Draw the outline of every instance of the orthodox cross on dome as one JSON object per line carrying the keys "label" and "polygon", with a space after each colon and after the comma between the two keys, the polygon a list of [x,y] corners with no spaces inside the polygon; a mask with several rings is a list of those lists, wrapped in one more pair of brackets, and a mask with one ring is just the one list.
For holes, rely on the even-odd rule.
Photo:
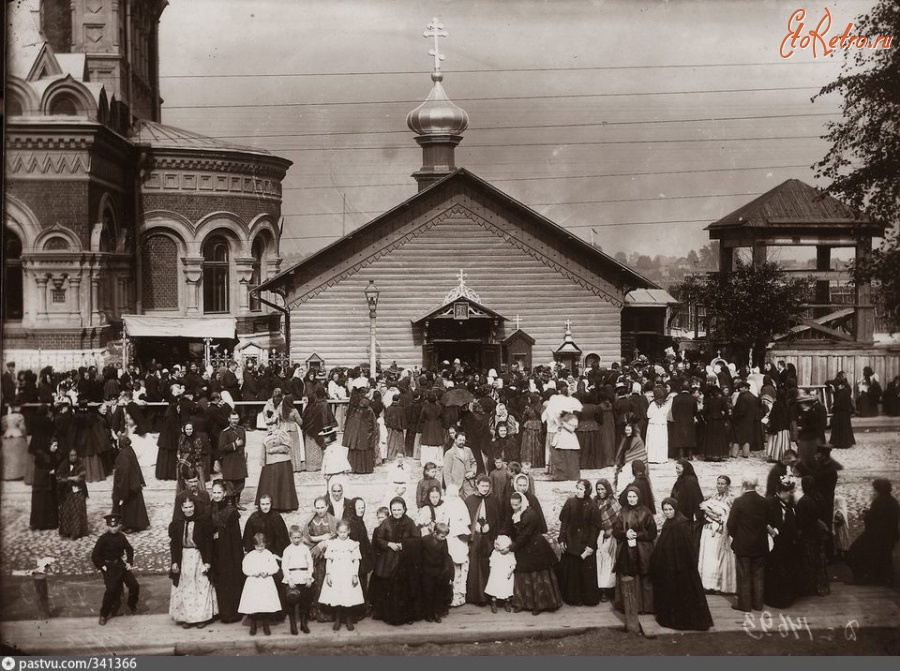
{"label": "orthodox cross on dome", "polygon": [[567,319],[565,323],[565,334],[567,335],[571,335],[571,320]]}
{"label": "orthodox cross on dome", "polygon": [[444,300],[445,304],[461,298],[466,298],[480,304],[481,300],[477,293],[470,288],[466,286],[465,282],[467,275],[463,269],[460,269],[458,274],[459,284],[447,294]]}
{"label": "orthodox cross on dome", "polygon": [[429,50],[429,54],[434,58],[434,71],[436,74],[440,72],[440,65],[441,61],[445,60],[445,56],[439,52],[439,38],[449,36],[448,32],[444,30],[444,26],[440,22],[437,17],[434,17],[428,28],[422,35],[427,38],[433,37],[434,41],[434,48]]}

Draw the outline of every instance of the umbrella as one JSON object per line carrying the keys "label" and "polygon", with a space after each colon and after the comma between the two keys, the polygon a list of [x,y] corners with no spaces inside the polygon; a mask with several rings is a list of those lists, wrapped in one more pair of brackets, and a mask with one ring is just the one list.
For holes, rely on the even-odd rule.
{"label": "umbrella", "polygon": [[441,398],[441,403],[445,406],[463,406],[473,401],[475,396],[465,388],[455,388],[445,392]]}

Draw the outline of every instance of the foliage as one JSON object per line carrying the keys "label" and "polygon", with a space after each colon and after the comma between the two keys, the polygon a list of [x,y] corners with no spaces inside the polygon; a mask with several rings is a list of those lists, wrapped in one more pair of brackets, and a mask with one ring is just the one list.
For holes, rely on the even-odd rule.
{"label": "foliage", "polygon": [[691,276],[673,289],[679,300],[705,308],[710,318],[708,337],[713,342],[739,344],[748,349],[752,347],[758,356],[763,356],[767,344],[775,334],[786,331],[800,310],[800,305],[808,300],[813,285],[806,279],[789,279],[777,264],[769,262],[756,267],[738,261],[732,273]]}
{"label": "foliage", "polygon": [[891,36],[894,42],[890,49],[847,48],[841,76],[822,89],[812,100],[833,93],[842,95],[842,120],[828,123],[828,134],[824,137],[832,144],[829,153],[815,165],[817,176],[830,181],[827,192],[893,231],[868,263],[860,264],[854,271],[855,281],[873,281],[882,285],[881,297],[884,307],[896,317],[900,311],[900,243],[896,232],[900,224],[900,50],[895,42],[900,39],[900,4],[895,0],[879,0],[872,10],[855,21],[853,34],[868,36],[870,41],[876,36]]}

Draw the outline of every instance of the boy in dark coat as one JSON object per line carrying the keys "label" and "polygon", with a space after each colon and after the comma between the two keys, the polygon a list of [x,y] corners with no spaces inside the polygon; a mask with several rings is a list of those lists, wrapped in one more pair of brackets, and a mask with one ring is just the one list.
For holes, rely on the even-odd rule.
{"label": "boy in dark coat", "polygon": [[140,592],[139,584],[131,571],[135,552],[124,534],[120,532],[120,515],[110,514],[103,517],[109,529],[98,539],[91,556],[92,563],[102,572],[106,589],[103,597],[98,624],[105,625],[114,608],[119,602],[123,589],[123,585],[128,587],[127,605],[131,614],[135,614]]}
{"label": "boy in dark coat", "polygon": [[441,622],[441,613],[445,611],[448,592],[448,585],[452,582],[454,574],[454,565],[449,553],[447,538],[449,531],[449,526],[444,523],[437,523],[434,528],[433,533],[422,539],[422,588],[424,619],[429,622]]}

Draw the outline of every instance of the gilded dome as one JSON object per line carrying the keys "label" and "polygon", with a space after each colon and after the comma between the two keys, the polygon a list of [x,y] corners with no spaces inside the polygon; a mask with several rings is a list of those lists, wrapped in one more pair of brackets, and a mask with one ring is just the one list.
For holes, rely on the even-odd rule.
{"label": "gilded dome", "polygon": [[443,78],[442,73],[436,72],[431,75],[434,82],[432,90],[426,100],[408,115],[407,120],[408,127],[418,135],[460,135],[465,131],[468,125],[468,116],[466,112],[452,102],[448,97],[441,84]]}

